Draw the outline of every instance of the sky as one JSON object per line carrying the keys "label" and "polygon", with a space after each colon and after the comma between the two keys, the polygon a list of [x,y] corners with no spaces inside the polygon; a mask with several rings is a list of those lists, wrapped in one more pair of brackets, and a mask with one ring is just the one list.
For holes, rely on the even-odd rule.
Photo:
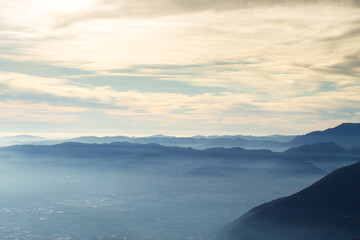
{"label": "sky", "polygon": [[143,0],[2,0],[0,7],[0,135],[32,134],[41,136],[112,135],[145,136],[159,134],[179,136],[241,134],[263,135],[278,134],[299,134],[333,127],[343,122],[360,122],[360,0]]}

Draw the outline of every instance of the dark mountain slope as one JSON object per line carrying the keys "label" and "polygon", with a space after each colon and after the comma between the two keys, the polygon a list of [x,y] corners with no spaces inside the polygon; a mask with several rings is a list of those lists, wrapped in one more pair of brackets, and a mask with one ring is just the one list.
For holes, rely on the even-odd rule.
{"label": "dark mountain slope", "polygon": [[224,240],[333,240],[351,239],[360,237],[360,163],[347,167],[335,171],[309,187],[289,197],[279,199],[262,205],[253,209],[241,217],[225,228],[224,232],[220,235],[219,239]]}

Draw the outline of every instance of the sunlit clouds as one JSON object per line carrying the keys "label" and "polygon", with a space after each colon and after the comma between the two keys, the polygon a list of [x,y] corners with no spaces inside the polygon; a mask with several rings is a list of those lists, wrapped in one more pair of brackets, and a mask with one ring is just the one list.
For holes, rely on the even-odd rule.
{"label": "sunlit clouds", "polygon": [[[15,0],[7,3],[1,3],[0,24],[0,111],[10,113],[1,117],[0,122],[4,123],[10,118],[17,120],[23,131],[33,132],[33,125],[40,132],[53,132],[61,129],[66,132],[123,134],[132,135],[161,133],[179,135],[214,134],[243,134],[302,133],[310,130],[329,127],[342,122],[358,122],[360,118],[358,111],[360,104],[360,58],[359,1],[319,1],[315,3],[290,1],[231,1],[109,1],[82,0],[76,1],[35,1]],[[16,124],[12,124],[11,132],[16,131]]]}

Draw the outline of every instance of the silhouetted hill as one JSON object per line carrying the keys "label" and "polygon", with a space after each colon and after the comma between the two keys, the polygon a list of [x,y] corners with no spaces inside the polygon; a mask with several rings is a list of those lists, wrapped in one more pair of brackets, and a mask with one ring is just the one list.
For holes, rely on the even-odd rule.
{"label": "silhouetted hill", "polygon": [[291,159],[308,160],[340,160],[338,159],[347,160],[353,160],[357,161],[360,160],[360,154],[359,150],[355,149],[349,150],[343,148],[331,142],[321,143],[309,144],[289,149],[283,153],[283,157]]}
{"label": "silhouetted hill", "polygon": [[349,152],[349,151],[331,142],[327,142],[329,143],[319,143],[303,145],[299,147],[288,149],[290,150],[284,151],[287,153],[292,153],[311,154],[344,154]]}
{"label": "silhouetted hill", "polygon": [[354,165],[342,168],[335,171],[309,187],[291,196],[273,201],[259,206],[253,209],[226,227],[218,239],[225,240],[333,240],[359,238],[360,234],[360,163]]}
{"label": "silhouetted hill", "polygon": [[336,127],[328,129],[323,131],[315,131],[302,136],[295,137],[289,144],[293,146],[297,146],[306,144],[321,143],[332,142],[342,147],[348,148],[359,147],[360,145],[360,123],[344,123]]}

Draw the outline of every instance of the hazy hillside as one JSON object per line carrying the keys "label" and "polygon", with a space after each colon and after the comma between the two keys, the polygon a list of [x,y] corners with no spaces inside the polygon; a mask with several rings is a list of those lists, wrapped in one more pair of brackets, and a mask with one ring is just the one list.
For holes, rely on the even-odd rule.
{"label": "hazy hillside", "polygon": [[219,239],[238,240],[301,240],[305,239],[312,240],[343,240],[355,238],[360,236],[360,164],[356,164],[335,171],[311,186],[289,197],[279,199],[262,205],[253,209],[226,227],[224,231]]}

